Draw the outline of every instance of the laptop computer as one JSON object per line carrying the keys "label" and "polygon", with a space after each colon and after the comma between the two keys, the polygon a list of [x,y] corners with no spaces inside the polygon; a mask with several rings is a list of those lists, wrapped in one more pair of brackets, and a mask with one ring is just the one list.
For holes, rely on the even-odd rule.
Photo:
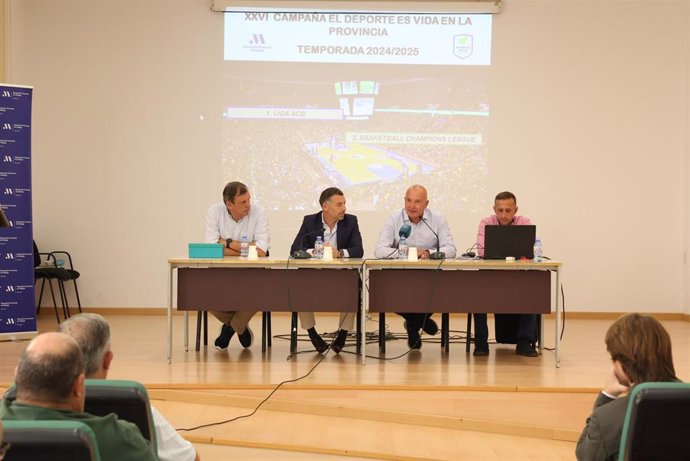
{"label": "laptop computer", "polygon": [[487,225],[485,228],[484,259],[504,259],[510,256],[520,259],[522,258],[533,259],[533,248],[536,236],[536,225]]}

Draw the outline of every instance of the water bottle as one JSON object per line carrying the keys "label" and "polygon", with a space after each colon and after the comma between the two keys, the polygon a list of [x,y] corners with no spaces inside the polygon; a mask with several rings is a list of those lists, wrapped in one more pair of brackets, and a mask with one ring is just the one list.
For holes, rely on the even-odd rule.
{"label": "water bottle", "polygon": [[240,257],[246,259],[248,258],[249,244],[247,235],[242,235],[241,238],[241,242],[240,247],[241,245],[240,253]]}
{"label": "water bottle", "polygon": [[398,259],[405,260],[409,259],[408,258],[408,245],[407,240],[405,237],[401,237],[399,241],[398,248]]}
{"label": "water bottle", "polygon": [[540,239],[536,239],[534,245],[533,249],[534,257],[533,261],[536,262],[542,262],[543,258],[543,251],[542,244]]}
{"label": "water bottle", "polygon": [[323,259],[324,245],[323,240],[321,236],[317,236],[314,247],[314,258],[319,259]]}

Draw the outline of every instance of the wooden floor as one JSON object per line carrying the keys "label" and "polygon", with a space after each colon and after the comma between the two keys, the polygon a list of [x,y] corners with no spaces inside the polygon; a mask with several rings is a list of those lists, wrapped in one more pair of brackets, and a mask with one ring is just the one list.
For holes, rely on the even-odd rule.
{"label": "wooden floor", "polygon": [[[115,357],[110,378],[136,379],[146,385],[156,407],[179,429],[225,420],[250,413],[281,381],[297,379],[312,370],[308,377],[282,386],[253,416],[229,423],[180,433],[194,442],[203,460],[346,460],[392,459],[401,460],[501,460],[574,459],[575,442],[597,392],[610,371],[610,361],[602,341],[610,320],[567,320],[561,352],[561,368],[555,368],[553,352],[546,350],[538,359],[516,356],[512,345],[492,345],[489,357],[477,358],[465,353],[464,343],[452,343],[449,355],[442,352],[436,337],[424,343],[422,350],[398,357],[407,351],[405,340],[388,340],[386,356],[380,358],[376,344],[367,346],[368,361],[364,367],[353,353],[319,355],[312,351],[309,341],[299,342],[300,354],[289,358],[289,341],[275,336],[271,350],[262,354],[260,344],[260,315],[252,321],[256,345],[244,351],[234,337],[227,353],[210,348],[184,352],[182,316],[174,316],[173,364],[166,361],[166,317],[151,315],[110,315]],[[664,321],[673,339],[675,367],[680,379],[690,380],[690,322]],[[18,355],[27,342],[0,342],[0,386],[10,384]],[[273,315],[273,334],[289,333],[289,318],[284,315]],[[337,329],[336,316],[317,315],[319,332]],[[47,309],[39,319],[39,331],[53,331],[57,324]],[[403,331],[399,317],[390,314],[388,329],[395,334]],[[546,320],[546,347],[554,346],[553,322]],[[464,330],[465,316],[452,317],[451,330]],[[211,343],[220,325],[211,318]],[[371,320],[366,330],[377,331],[379,325]],[[454,337],[464,337],[464,331],[453,331]]]}

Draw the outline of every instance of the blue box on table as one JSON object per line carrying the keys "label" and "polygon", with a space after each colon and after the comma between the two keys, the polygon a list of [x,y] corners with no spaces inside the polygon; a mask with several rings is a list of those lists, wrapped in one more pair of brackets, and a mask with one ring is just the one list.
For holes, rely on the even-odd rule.
{"label": "blue box on table", "polygon": [[188,257],[191,258],[219,258],[219,259],[224,257],[224,249],[222,244],[218,243],[189,243]]}

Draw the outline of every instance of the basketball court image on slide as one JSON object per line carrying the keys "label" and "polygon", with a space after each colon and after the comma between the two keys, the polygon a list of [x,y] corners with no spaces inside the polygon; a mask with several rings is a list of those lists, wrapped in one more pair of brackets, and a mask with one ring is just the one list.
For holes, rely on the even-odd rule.
{"label": "basketball court image on slide", "polygon": [[392,180],[413,175],[419,172],[429,172],[434,170],[433,166],[423,162],[373,146],[358,144],[342,145],[334,146],[330,144],[322,144],[316,145],[312,144],[307,146],[308,151],[316,156],[330,175],[337,173],[347,185],[353,185]]}

